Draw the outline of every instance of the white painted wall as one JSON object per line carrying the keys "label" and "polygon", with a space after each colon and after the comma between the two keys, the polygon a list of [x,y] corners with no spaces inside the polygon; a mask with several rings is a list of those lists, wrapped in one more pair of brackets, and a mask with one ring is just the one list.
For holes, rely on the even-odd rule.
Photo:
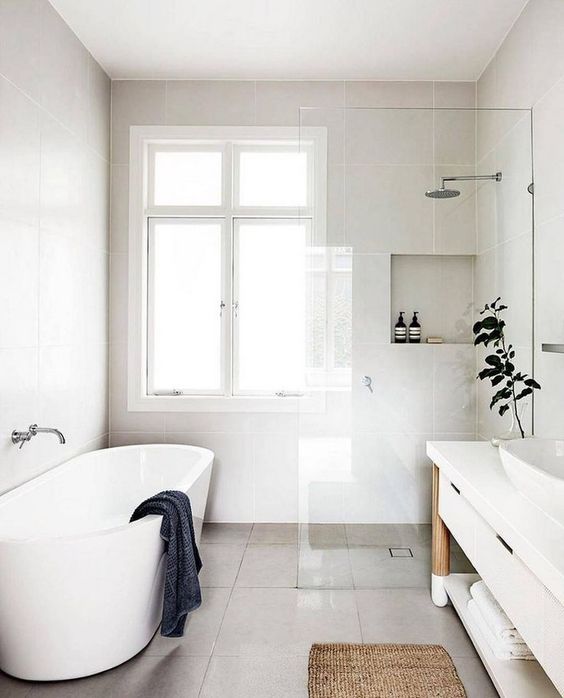
{"label": "white painted wall", "polygon": [[[0,492],[10,488],[79,452],[103,446],[107,444],[108,260],[110,80],[46,0],[0,0],[0,247]],[[33,422],[62,429],[68,444],[61,447],[53,436],[39,436],[20,450],[9,442],[12,429],[25,429]]]}
{"label": "white painted wall", "polygon": [[[538,436],[561,437],[564,423],[564,355],[541,353],[540,348],[542,342],[564,343],[564,277],[561,270],[564,256],[564,4],[559,0],[531,0],[477,83],[479,107],[533,108],[535,192],[535,331],[534,354],[536,376],[543,387],[535,399],[535,431]],[[507,274],[518,280],[523,273],[522,257],[516,254]]]}
{"label": "white painted wall", "polygon": [[[145,442],[181,442],[209,447],[217,453],[207,518],[218,521],[296,521],[300,512],[309,521],[375,521],[416,522],[429,521],[431,470],[423,448],[426,438],[473,439],[475,432],[474,383],[474,349],[467,344],[437,347],[390,347],[390,253],[472,255],[475,250],[475,205],[473,189],[455,201],[435,202],[424,197],[425,190],[434,187],[442,173],[475,171],[475,113],[447,110],[475,107],[475,83],[296,81],[113,81],[112,86],[112,147],[110,428],[112,445]],[[301,114],[304,124],[328,127],[328,245],[353,246],[353,392],[329,392],[326,414],[216,414],[128,412],[126,402],[126,366],[129,125],[140,124],[231,125],[299,125],[299,107],[316,107]],[[444,278],[446,296],[465,289],[471,304],[471,259],[460,274]],[[372,397],[360,384],[360,375],[372,374],[376,389]],[[420,107],[413,111],[369,111],[361,107]],[[456,319],[467,327],[457,341],[468,341],[469,316]],[[421,294],[437,295],[437,285],[429,288],[422,281]],[[434,114],[432,106],[447,108]]]}

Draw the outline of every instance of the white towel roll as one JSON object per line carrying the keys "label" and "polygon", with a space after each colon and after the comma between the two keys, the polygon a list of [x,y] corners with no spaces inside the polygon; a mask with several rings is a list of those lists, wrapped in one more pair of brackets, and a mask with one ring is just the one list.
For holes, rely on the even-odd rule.
{"label": "white towel roll", "polygon": [[468,611],[480,632],[486,641],[494,655],[499,659],[504,660],[525,660],[532,661],[536,659],[526,644],[522,642],[518,643],[502,641],[495,637],[480,611],[475,600],[471,599],[468,603]]}
{"label": "white towel roll", "polygon": [[471,585],[470,594],[475,601],[492,632],[497,639],[504,641],[511,641],[517,643],[524,643],[523,638],[515,627],[513,623],[508,617],[482,580]]}

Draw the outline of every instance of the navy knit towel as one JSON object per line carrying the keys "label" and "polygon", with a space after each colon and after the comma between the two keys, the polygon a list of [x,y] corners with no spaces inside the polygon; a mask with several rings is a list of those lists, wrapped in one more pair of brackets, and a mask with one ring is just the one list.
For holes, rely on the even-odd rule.
{"label": "navy knit towel", "polygon": [[195,538],[191,508],[189,498],[183,491],[163,491],[142,502],[135,510],[130,520],[132,522],[148,515],[159,515],[163,517],[160,532],[161,536],[165,542],[165,549],[167,553],[161,634],[166,637],[179,637],[183,635],[187,614],[201,606],[201,593],[198,575],[202,565]]}

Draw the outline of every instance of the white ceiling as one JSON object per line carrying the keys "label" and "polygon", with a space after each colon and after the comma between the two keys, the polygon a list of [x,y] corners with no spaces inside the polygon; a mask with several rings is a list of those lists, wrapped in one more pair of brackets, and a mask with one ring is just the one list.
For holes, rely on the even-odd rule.
{"label": "white ceiling", "polygon": [[112,78],[291,79],[472,80],[477,79],[526,3],[525,0],[70,0],[49,0]]}

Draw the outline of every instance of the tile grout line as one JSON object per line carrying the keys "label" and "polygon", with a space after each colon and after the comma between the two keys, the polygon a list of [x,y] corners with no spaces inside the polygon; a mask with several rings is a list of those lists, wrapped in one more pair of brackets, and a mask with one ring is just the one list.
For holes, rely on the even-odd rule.
{"label": "tile grout line", "polygon": [[350,545],[346,526],[344,523],[345,539],[347,547],[347,554],[349,562],[349,566],[352,584],[352,590],[357,617],[357,622],[358,622],[361,644],[364,644],[364,637],[360,615],[360,611],[358,603],[358,591],[356,585],[350,553]]}
{"label": "tile grout line", "polygon": [[241,560],[235,578],[231,587],[228,599],[223,613],[221,619],[216,636],[212,644],[212,648],[206,667],[198,693],[198,698],[201,696],[210,668],[211,662],[215,655],[215,651],[217,642],[223,626],[224,620],[231,602],[232,597],[234,592],[236,583],[249,543],[254,527],[254,522],[250,528]]}

